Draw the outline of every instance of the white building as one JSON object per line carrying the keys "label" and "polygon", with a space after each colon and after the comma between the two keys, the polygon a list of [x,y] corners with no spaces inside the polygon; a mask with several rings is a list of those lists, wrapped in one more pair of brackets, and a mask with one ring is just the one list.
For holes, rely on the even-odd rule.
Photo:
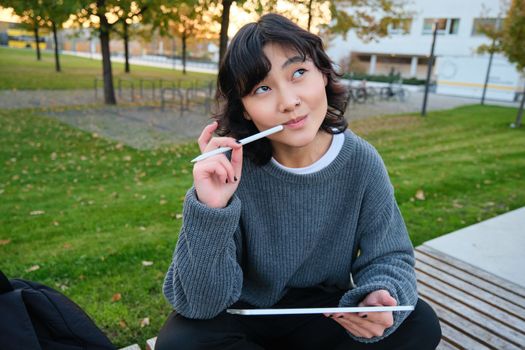
{"label": "white building", "polygon": [[[398,72],[405,78],[416,77],[424,80],[426,75],[432,40],[433,23],[437,20],[438,34],[434,53],[437,57],[432,79],[437,81],[437,93],[477,97],[481,95],[490,56],[476,54],[477,47],[485,43],[490,45],[490,40],[479,32],[479,24],[488,22],[495,23],[501,21],[498,16],[503,11],[500,0],[410,0],[405,9],[413,13],[413,17],[404,21],[398,28],[391,28],[389,37],[366,43],[362,42],[353,32],[349,32],[346,41],[341,36],[329,42],[328,53],[335,62],[351,61],[351,69],[370,74],[388,74],[393,69]],[[513,65],[501,55],[495,55],[489,80],[487,98],[514,100],[518,91],[522,91],[520,76]]]}

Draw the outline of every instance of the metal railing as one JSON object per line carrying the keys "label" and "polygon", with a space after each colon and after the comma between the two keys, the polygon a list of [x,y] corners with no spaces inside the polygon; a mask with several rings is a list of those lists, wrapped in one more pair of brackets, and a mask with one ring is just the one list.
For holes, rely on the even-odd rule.
{"label": "metal railing", "polygon": [[[182,114],[186,111],[200,109],[208,115],[211,111],[211,106],[215,92],[215,81],[209,81],[195,80],[191,81],[180,79],[174,80],[154,79],[130,79],[116,78],[116,97],[121,102],[126,102],[149,103],[159,104],[162,111],[165,111],[170,108],[177,110]],[[94,92],[96,101],[103,96],[99,95],[99,86],[103,87],[102,80],[98,77],[94,79]]]}

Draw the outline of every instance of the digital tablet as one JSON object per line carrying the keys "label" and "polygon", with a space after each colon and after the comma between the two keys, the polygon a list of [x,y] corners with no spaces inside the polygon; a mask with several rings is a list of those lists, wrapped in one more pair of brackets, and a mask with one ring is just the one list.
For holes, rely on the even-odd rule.
{"label": "digital tablet", "polygon": [[348,312],[352,313],[367,312],[405,311],[410,311],[414,310],[414,306],[409,305],[407,306],[379,306],[357,307],[339,307],[317,308],[295,308],[273,309],[227,309],[226,311],[231,314],[242,315],[283,315],[306,314],[343,313]]}

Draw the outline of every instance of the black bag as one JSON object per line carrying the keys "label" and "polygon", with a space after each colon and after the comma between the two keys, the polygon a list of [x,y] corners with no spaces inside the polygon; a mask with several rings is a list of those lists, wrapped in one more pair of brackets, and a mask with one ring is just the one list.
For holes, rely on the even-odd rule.
{"label": "black bag", "polygon": [[34,282],[17,279],[8,280],[6,276],[0,270],[0,349],[35,350],[72,350],[89,349],[95,350],[116,349],[105,335],[81,308],[61,293],[44,285]]}

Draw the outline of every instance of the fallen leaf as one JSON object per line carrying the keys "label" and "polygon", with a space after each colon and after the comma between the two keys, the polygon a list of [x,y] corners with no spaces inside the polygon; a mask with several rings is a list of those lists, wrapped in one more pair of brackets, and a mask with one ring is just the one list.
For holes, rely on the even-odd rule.
{"label": "fallen leaf", "polygon": [[72,245],[69,243],[64,243],[63,246],[64,249],[68,249],[72,248]]}
{"label": "fallen leaf", "polygon": [[31,210],[30,215],[34,216],[39,215],[41,215],[45,213],[45,211],[41,210],[35,210],[37,211],[32,211]]}
{"label": "fallen leaf", "polygon": [[27,269],[26,268],[26,272],[32,272],[40,269],[40,266],[38,265],[34,265],[32,266]]}
{"label": "fallen leaf", "polygon": [[143,328],[150,325],[150,321],[149,317],[145,317],[147,318],[143,318],[140,322],[140,327]]}
{"label": "fallen leaf", "polygon": [[122,299],[121,293],[115,293],[112,297],[112,302],[116,302],[121,300],[121,297]]}
{"label": "fallen leaf", "polygon": [[142,261],[142,265],[145,266],[149,266],[153,265],[153,262],[151,261]]}
{"label": "fallen leaf", "polygon": [[177,214],[175,215],[176,219],[182,219],[183,215],[181,214]]}
{"label": "fallen leaf", "polygon": [[6,239],[4,240],[0,240],[0,246],[9,244],[10,242],[11,244],[11,240],[10,239]]}
{"label": "fallen leaf", "polygon": [[457,201],[453,201],[453,207],[456,208],[463,208],[464,206],[458,202]]}
{"label": "fallen leaf", "polygon": [[126,324],[125,320],[121,319],[119,322],[119,326],[123,329],[127,328],[127,322]]}
{"label": "fallen leaf", "polygon": [[416,192],[415,197],[416,199],[421,200],[425,200],[425,195],[423,190],[422,189],[418,189]]}

